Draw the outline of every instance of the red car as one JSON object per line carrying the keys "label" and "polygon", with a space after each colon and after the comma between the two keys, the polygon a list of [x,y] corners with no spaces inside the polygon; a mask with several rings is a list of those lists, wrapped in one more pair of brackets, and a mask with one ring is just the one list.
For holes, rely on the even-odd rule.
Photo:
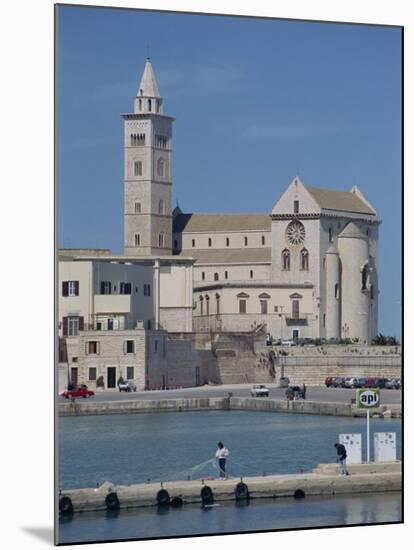
{"label": "red car", "polygon": [[86,398],[95,395],[94,391],[88,389],[87,386],[83,385],[72,389],[68,389],[61,393],[61,396],[67,398],[83,397]]}
{"label": "red car", "polygon": [[326,388],[327,387],[332,387],[334,382],[335,377],[327,377],[325,381]]}

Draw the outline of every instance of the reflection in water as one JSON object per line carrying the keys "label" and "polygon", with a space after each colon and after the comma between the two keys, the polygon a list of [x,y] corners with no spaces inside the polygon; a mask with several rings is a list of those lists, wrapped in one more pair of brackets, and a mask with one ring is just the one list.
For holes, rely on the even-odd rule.
{"label": "reflection in water", "polygon": [[323,497],[308,497],[299,501],[290,498],[264,499],[249,501],[216,503],[212,506],[186,505],[179,509],[171,507],[154,507],[97,513],[88,512],[62,517],[60,521],[59,535],[61,544],[73,542],[91,542],[102,540],[129,539],[234,532],[287,529],[292,528],[367,524],[401,522],[401,493],[381,493],[352,496]]}

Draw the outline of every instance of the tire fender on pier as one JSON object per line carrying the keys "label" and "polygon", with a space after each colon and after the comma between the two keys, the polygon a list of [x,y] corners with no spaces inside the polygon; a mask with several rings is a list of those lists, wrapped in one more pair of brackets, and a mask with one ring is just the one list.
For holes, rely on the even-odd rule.
{"label": "tire fender on pier", "polygon": [[162,489],[158,491],[157,496],[157,501],[158,505],[162,506],[169,505],[170,503],[170,497],[168,491],[164,489]]}
{"label": "tire fender on pier", "polygon": [[208,504],[213,502],[214,500],[214,495],[212,489],[208,486],[203,486],[200,493],[200,496],[203,504]]}
{"label": "tire fender on pier", "polygon": [[246,484],[241,481],[236,486],[234,491],[236,500],[246,500],[250,498],[248,487]]}
{"label": "tire fender on pier", "polygon": [[72,500],[67,496],[61,496],[59,499],[59,509],[60,513],[64,514],[68,514],[73,512],[73,507]]}
{"label": "tire fender on pier", "polygon": [[105,499],[105,503],[108,510],[117,510],[120,508],[120,504],[117,493],[115,492],[109,492],[106,497]]}

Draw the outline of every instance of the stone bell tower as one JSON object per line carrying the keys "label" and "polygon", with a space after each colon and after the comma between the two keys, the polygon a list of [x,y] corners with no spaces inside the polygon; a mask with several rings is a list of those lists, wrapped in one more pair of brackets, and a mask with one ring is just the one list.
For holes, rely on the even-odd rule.
{"label": "stone bell tower", "polygon": [[172,125],[175,118],[163,114],[163,101],[160,95],[150,59],[148,57],[134,103],[134,113],[121,114],[124,120],[124,254],[130,256],[170,255],[172,252]]}

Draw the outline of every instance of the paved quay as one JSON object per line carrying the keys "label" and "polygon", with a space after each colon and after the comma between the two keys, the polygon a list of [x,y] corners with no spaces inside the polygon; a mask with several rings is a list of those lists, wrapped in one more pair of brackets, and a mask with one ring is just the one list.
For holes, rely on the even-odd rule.
{"label": "paved quay", "polygon": [[[59,416],[74,416],[120,414],[158,412],[177,412],[201,410],[241,410],[309,414],[357,417],[366,415],[365,410],[357,408],[354,404],[322,401],[275,399],[268,398],[228,397],[202,397],[198,398],[140,400],[135,399],[111,401],[95,401],[91,399],[81,399],[70,401],[59,402],[58,407]],[[401,418],[401,405],[395,404],[383,404],[371,415],[386,418]]]}
{"label": "paved quay", "polygon": [[174,481],[116,486],[107,481],[97,488],[85,488],[61,491],[59,498],[59,509],[62,514],[85,511],[116,510],[126,508],[157,506],[179,506],[191,503],[200,503],[209,507],[215,502],[223,501],[288,497],[302,499],[308,496],[314,496],[401,491],[401,462],[389,462],[387,463],[349,465],[350,476],[340,476],[336,464],[320,465],[310,473],[303,474],[275,475],[226,479],[209,479]]}

